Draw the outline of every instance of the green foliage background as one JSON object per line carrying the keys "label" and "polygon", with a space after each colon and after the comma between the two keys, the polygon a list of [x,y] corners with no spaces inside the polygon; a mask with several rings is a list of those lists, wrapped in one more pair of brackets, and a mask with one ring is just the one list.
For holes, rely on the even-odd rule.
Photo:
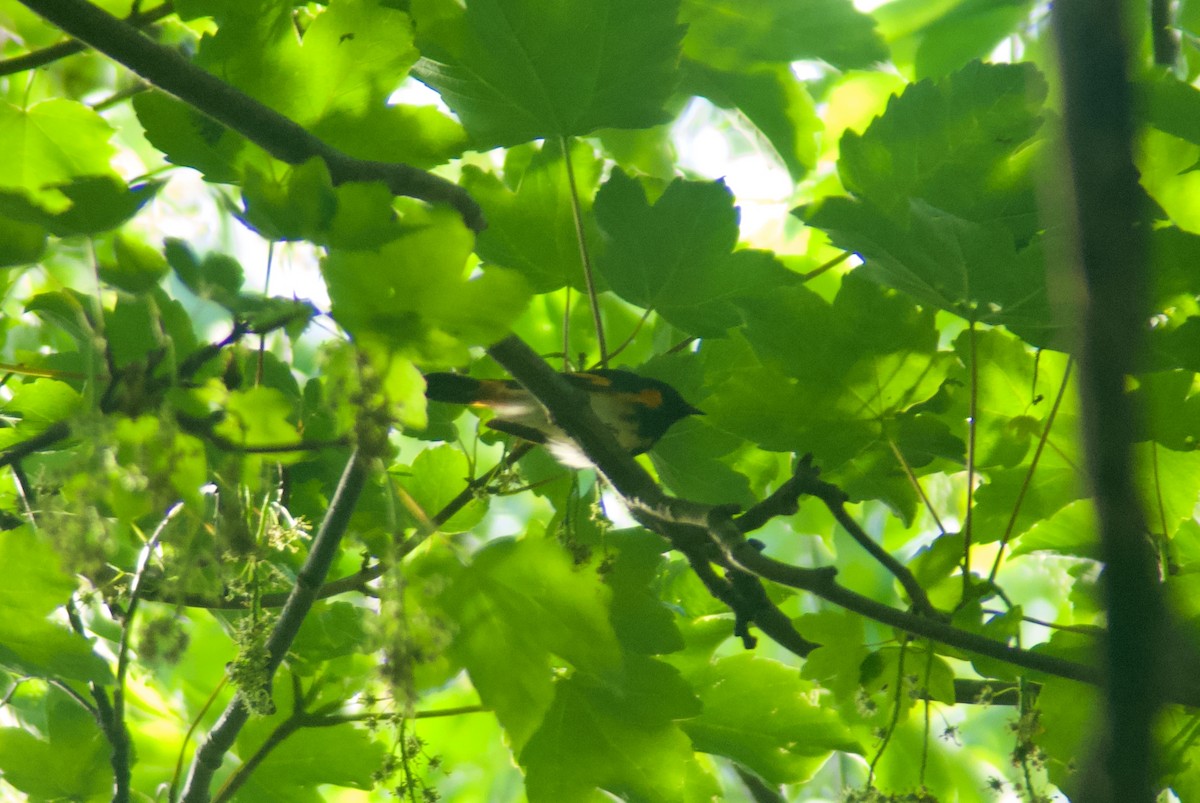
{"label": "green foliage background", "polygon": [[[1002,790],[1030,801],[1070,791],[1098,731],[1096,689],[918,638],[782,585],[767,592],[817,650],[803,658],[761,636],[752,652],[735,635],[734,617],[662,538],[636,526],[590,473],[567,474],[537,450],[493,476],[506,447],[470,413],[424,402],[422,372],[453,368],[502,375],[482,349],[513,331],[557,364],[594,365],[599,349],[584,277],[586,252],[613,361],[670,382],[707,415],[677,425],[646,460],[669,492],[704,503],[749,506],[781,486],[803,453],[849,496],[851,517],[904,564],[956,628],[1091,665],[1103,624],[1093,506],[1087,495],[1072,358],[1080,296],[1068,263],[1057,84],[1044,6],[1029,2],[891,0],[867,14],[844,0],[338,0],[327,3],[180,0],[149,35],[352,156],[435,170],[478,200],[489,226],[475,233],[454,210],[394,196],[381,182],[334,183],[323,160],[290,165],[92,52],[29,69],[0,60],[0,527],[0,789],[12,800],[100,800],[113,796],[112,739],[98,725],[97,699],[124,695],[135,800],[177,794],[199,742],[239,687],[257,710],[216,777],[215,795],[249,801],[406,799],[571,801],[816,800],[994,800]],[[1129,383],[1146,421],[1137,435],[1139,476],[1185,663],[1198,644],[1200,316],[1200,109],[1197,6],[1181,2],[1175,22],[1184,42],[1175,70],[1156,69],[1138,40],[1138,169],[1152,208],[1153,311],[1144,370]],[[349,578],[312,609],[270,690],[263,686],[262,647],[353,448],[385,436],[329,579]],[[835,566],[848,588],[901,611],[911,603],[891,574],[860,549],[816,498],[755,533],[768,556],[802,566]],[[744,233],[736,194],[690,153],[697,121],[737,157],[767,159],[792,188],[770,225]],[[1160,716],[1158,785],[1200,800],[1196,710],[1173,704]],[[56,43],[62,34],[14,0],[0,0],[0,54],[9,60]],[[471,500],[443,521],[437,514],[478,477]],[[409,105],[419,81],[445,105]]]}

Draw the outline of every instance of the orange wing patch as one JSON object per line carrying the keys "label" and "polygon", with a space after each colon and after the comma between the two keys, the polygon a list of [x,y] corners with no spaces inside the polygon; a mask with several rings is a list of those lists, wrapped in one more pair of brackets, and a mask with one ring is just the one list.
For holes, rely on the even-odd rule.
{"label": "orange wing patch", "polygon": [[656,409],[662,406],[663,402],[663,396],[661,391],[651,388],[643,390],[636,394],[637,400],[646,407],[650,409]]}

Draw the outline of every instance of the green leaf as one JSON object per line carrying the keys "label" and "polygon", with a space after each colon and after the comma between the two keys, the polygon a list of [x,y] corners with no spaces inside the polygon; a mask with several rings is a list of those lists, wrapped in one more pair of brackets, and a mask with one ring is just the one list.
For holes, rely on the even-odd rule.
{"label": "green leaf", "polygon": [[1027,19],[1032,3],[1028,0],[957,0],[951,2],[931,3],[926,0],[899,0],[873,12],[881,31],[892,47],[894,62],[903,69],[911,64],[918,78],[943,75],[961,67],[973,59],[986,59],[998,45]]}
{"label": "green leaf", "polygon": [[124,235],[118,235],[114,242],[116,260],[115,264],[101,264],[99,271],[100,277],[106,282],[130,293],[144,293],[156,286],[170,272],[166,260],[158,249]]}
{"label": "green leaf", "polygon": [[733,452],[744,444],[742,439],[724,432],[695,419],[688,419],[677,424],[657,443],[651,453],[651,458],[663,482],[676,493],[691,500],[714,504],[737,504],[747,507],[755,501],[747,478],[721,459],[731,457]]}
{"label": "green leaf", "polygon": [[1065,325],[1052,314],[1046,288],[1045,253],[1058,246],[1059,234],[1042,235],[1019,251],[1009,230],[998,224],[982,224],[956,217],[916,200],[909,202],[903,221],[887,216],[872,203],[845,198],[831,198],[803,212],[808,223],[826,232],[837,246],[859,253],[866,263],[857,270],[887,286],[901,290],[920,304],[943,309],[975,322],[1005,326],[1033,346],[1055,346]]}
{"label": "green leaf", "polygon": [[620,647],[609,619],[609,591],[588,569],[575,566],[566,551],[556,542],[528,537],[518,541],[494,540],[476,554],[474,561],[455,577],[441,602],[459,626],[451,651],[468,670],[483,703],[493,709],[508,733],[517,751],[543,723],[554,696],[553,667],[563,662],[592,675],[611,678],[620,670]]}
{"label": "green leaf", "polygon": [[422,58],[414,71],[420,79],[441,93],[445,102],[457,114],[478,149],[517,144],[539,138],[583,135],[601,128],[645,128],[668,120],[662,107],[674,87],[674,69],[683,28],[675,23],[678,0],[647,4],[636,0],[477,0],[461,11],[427,23],[420,17]]}
{"label": "green leaf", "polygon": [[1194,394],[1193,389],[1196,374],[1189,370],[1174,370],[1141,374],[1137,378],[1137,387],[1130,393],[1131,399],[1144,416],[1145,435],[1160,444],[1177,451],[1190,451],[1200,446],[1200,395]]}
{"label": "green leaf", "polygon": [[1097,537],[1098,523],[1093,502],[1089,499],[1078,499],[1067,504],[1049,516],[1037,522],[1021,535],[1011,553],[1015,556],[1046,550],[1082,557],[1100,559],[1100,544]]}
{"label": "green leaf", "polygon": [[70,200],[70,206],[62,211],[52,212],[35,203],[23,194],[14,192],[0,192],[0,213],[19,221],[39,226],[59,237],[95,234],[117,228],[131,218],[147,203],[154,198],[165,182],[147,182],[129,186],[116,175],[77,178],[66,183],[56,185],[55,190]]}
{"label": "green leaf", "polygon": [[663,555],[664,543],[660,537],[644,530],[637,529],[605,533],[604,543],[615,555],[607,565],[603,581],[612,591],[610,620],[623,648],[630,652],[642,654],[666,654],[683,649],[684,643],[675,620],[675,614],[656,594],[652,584],[665,562]]}
{"label": "green leaf", "polygon": [[[480,203],[489,222],[488,228],[478,235],[477,251],[483,260],[520,272],[535,293],[550,292],[568,283],[577,288],[585,287],[579,246],[572,208],[571,192],[561,148],[549,141],[521,166],[518,157],[524,155],[524,149],[510,149],[503,174],[513,189],[496,176],[471,166],[464,167],[462,186]],[[588,144],[577,142],[571,146],[572,163],[579,192],[587,242],[594,255],[602,243],[591,209],[591,198],[599,181],[602,164]]]}
{"label": "green leaf", "polygon": [[240,217],[246,225],[269,240],[289,240],[318,239],[320,233],[328,229],[337,210],[337,203],[327,165],[322,159],[314,157],[287,172],[284,179],[276,180],[253,168],[246,170],[243,188],[244,212]]}
{"label": "green leaf", "polygon": [[887,58],[887,50],[876,31],[871,17],[857,10],[849,0],[684,0],[679,18],[689,26],[683,49],[689,58],[708,63],[720,69],[738,68],[754,62],[791,62],[808,59],[824,60],[841,69],[865,67]]}
{"label": "green leaf", "polygon": [[1004,0],[998,3],[993,0],[968,0],[925,29],[916,53],[915,67],[917,78],[947,74],[962,67],[974,59],[986,59],[1014,29],[1026,20],[1034,3],[1030,0]]}
{"label": "green leaf", "polygon": [[133,106],[151,144],[163,153],[171,163],[199,170],[210,182],[231,183],[240,180],[247,144],[245,138],[175,98],[159,91],[143,92],[133,98]]}
{"label": "green leaf", "polygon": [[63,99],[52,99],[37,103],[24,110],[0,100],[0,153],[4,153],[9,169],[0,175],[0,188],[22,190],[37,204],[52,213],[61,213],[71,206],[71,200],[57,186],[85,176],[110,176],[109,162],[116,150],[108,142],[114,131],[102,117],[81,103]]}
{"label": "green leaf", "polygon": [[243,390],[230,391],[222,420],[214,429],[215,433],[236,445],[248,448],[298,444],[302,440],[293,422],[296,412],[293,403],[279,390],[264,386],[258,386]]}
{"label": "green leaf", "polygon": [[[467,458],[460,449],[447,445],[427,449],[418,454],[411,467],[399,481],[426,517],[432,518],[465,488],[470,479],[470,468]],[[487,502],[477,496],[447,521],[439,525],[438,530],[445,533],[456,533],[469,531],[481,521],[488,508]]]}
{"label": "green leaf", "polygon": [[699,714],[699,703],[675,669],[650,659],[633,659],[624,683],[614,689],[579,674],[555,683],[554,699],[543,724],[520,753],[520,762],[526,771],[526,791],[532,803],[586,801],[595,800],[593,789],[603,789],[623,799],[675,801],[709,801],[718,791],[715,781],[696,762],[691,744],[674,720]]}
{"label": "green leaf", "polygon": [[[702,404],[714,425],[777,451],[811,452],[832,478],[855,499],[883,498],[906,518],[915,512],[916,497],[891,445],[913,453],[930,446],[921,426],[895,426],[893,420],[907,409],[937,393],[949,362],[937,349],[933,313],[917,309],[905,296],[879,288],[854,273],[845,278],[832,306],[804,286],[782,288],[771,294],[739,301],[747,322],[744,334],[754,353],[746,354],[736,343],[715,345],[709,351],[708,382],[717,392]],[[911,439],[911,443],[896,443],[897,435]]]}
{"label": "green leaf", "polygon": [[112,673],[106,661],[94,651],[88,640],[63,626],[44,620],[31,619],[23,608],[16,606],[0,606],[0,613],[6,618],[0,625],[0,664],[20,675],[51,679],[60,679],[107,684],[112,682]]}
{"label": "green leaf", "polygon": [[1149,123],[1161,131],[1196,144],[1200,144],[1200,90],[1168,73],[1140,86],[1144,95]]}
{"label": "green leaf", "polygon": [[908,86],[862,134],[847,131],[840,144],[839,172],[848,191],[880,208],[887,216],[902,221],[914,199],[971,222],[1003,224],[1022,245],[1038,228],[1033,169],[1027,144],[1041,125],[1040,109],[1047,92],[1045,80],[1032,64],[993,65],[975,62],[942,80],[927,80]]}
{"label": "green leaf", "polygon": [[70,335],[81,349],[89,343],[95,328],[95,322],[92,315],[95,306],[90,296],[71,289],[37,294],[28,300],[24,311],[33,313],[46,323]]}
{"label": "green leaf", "polygon": [[685,722],[683,728],[698,750],[727,757],[747,767],[771,784],[799,783],[809,780],[835,750],[860,754],[864,750],[834,712],[817,704],[811,684],[801,679],[793,668],[744,653],[711,664],[688,678],[698,691],[703,707],[702,715]]}
{"label": "green leaf", "polygon": [[200,261],[186,242],[176,238],[167,238],[164,243],[164,251],[168,262],[184,285],[199,297],[212,299],[226,308],[234,304],[244,281],[243,267],[233,257],[212,252]]}
{"label": "green leaf", "polygon": [[19,429],[22,437],[38,434],[51,425],[68,419],[78,410],[82,402],[80,394],[65,382],[49,379],[37,379],[32,382],[12,386],[12,396],[2,407],[7,418],[20,420],[15,428]]}
{"label": "green leaf", "polygon": [[[976,506],[973,515],[974,540],[981,543],[999,540],[1008,532],[1010,537],[1020,535],[1039,523],[1047,520],[1062,508],[1084,497],[1087,491],[1076,469],[1040,466],[1027,484],[1028,467],[1023,466],[1015,469],[998,469],[988,472],[988,482],[979,487],[975,495]],[[1014,520],[1013,510],[1024,485],[1020,510]]]}
{"label": "green leaf", "polygon": [[739,213],[724,182],[673,181],[653,205],[649,204],[641,184],[617,168],[596,196],[595,215],[606,237],[606,248],[596,265],[615,293],[630,302],[655,311],[682,330],[703,336],[719,336],[741,321],[734,299],[766,293],[797,280],[769,252],[749,250],[736,251]]}
{"label": "green leaf", "polygon": [[368,638],[369,614],[365,608],[344,602],[327,602],[322,600],[315,603],[312,610],[305,618],[289,652],[311,666],[340,657],[362,652],[369,648],[370,642]]}
{"label": "green leaf", "polygon": [[0,606],[14,613],[19,611],[22,618],[44,618],[69,599],[77,584],[61,567],[59,557],[45,540],[27,527],[20,527],[6,532],[0,542],[0,558],[5,566],[20,567],[0,589]]}
{"label": "green leaf", "polygon": [[215,15],[221,20],[218,30],[202,38],[197,63],[248,94],[302,124],[312,124],[329,115],[365,113],[370,107],[383,107],[392,90],[398,86],[418,55],[412,44],[412,26],[408,15],[379,3],[332,0],[307,28],[299,40],[289,6],[264,7],[223,3]]}
{"label": "green leaf", "polygon": [[69,600],[77,585],[75,580],[62,569],[59,556],[47,542],[26,526],[5,532],[0,541],[0,561],[16,570],[0,590],[0,663],[22,674],[48,678],[61,677],[105,683],[112,679],[107,664],[93,652],[87,640],[62,626],[48,621],[46,617]]}
{"label": "green leaf", "polygon": [[817,159],[817,135],[823,129],[813,101],[804,86],[786,65],[758,66],[735,72],[716,70],[697,62],[685,61],[683,90],[706,98],[722,108],[740,110],[766,138],[794,181],[799,181],[815,166]]}
{"label": "green leaf", "polygon": [[434,107],[424,106],[387,105],[371,107],[362,112],[354,113],[336,108],[329,111],[312,128],[313,134],[347,154],[361,159],[404,163],[420,169],[428,169],[443,164],[461,155],[469,144],[466,132],[458,122]]}
{"label": "green leaf", "polygon": [[1148,511],[1154,532],[1164,531],[1165,536],[1171,537],[1181,525],[1193,518],[1200,486],[1200,452],[1194,450],[1180,451],[1164,448],[1157,448],[1152,444],[1138,444],[1135,450],[1135,458],[1139,476],[1144,510]]}
{"label": "green leaf", "polygon": [[322,270],[329,288],[334,318],[356,338],[385,343],[429,364],[460,365],[467,361],[466,345],[489,345],[504,336],[529,299],[526,286],[517,274],[493,268],[471,277],[467,260],[473,246],[473,236],[454,212],[438,208],[420,216],[410,214],[405,233],[376,252],[332,250],[323,261]]}
{"label": "green leaf", "polygon": [[0,217],[0,268],[22,265],[34,262],[44,253],[48,233],[40,226]]}
{"label": "green leaf", "polygon": [[796,622],[797,629],[805,637],[821,645],[808,656],[801,668],[800,677],[819,682],[823,687],[832,691],[843,704],[853,700],[858,690],[862,663],[870,653],[864,643],[866,638],[862,618],[849,612],[824,611],[819,613],[803,614]]}
{"label": "green leaf", "polygon": [[113,777],[109,761],[110,747],[91,715],[74,700],[58,690],[51,690],[46,697],[46,739],[40,739],[28,730],[20,728],[0,728],[0,770],[6,782],[36,800],[97,800],[107,798],[112,789]]}
{"label": "green leaf", "polygon": [[[1000,330],[964,331],[953,343],[961,363],[952,371],[943,395],[947,405],[941,417],[955,424],[960,438],[968,437],[964,423],[971,418],[971,382],[975,383],[975,465],[980,468],[1014,467],[1030,456],[1045,429],[1046,422],[1067,370],[1066,355],[1048,350],[1033,352],[1020,340]],[[1073,394],[1066,394],[1051,436],[1061,436],[1077,409]]]}
{"label": "green leaf", "polygon": [[[365,730],[350,723],[323,728],[301,728],[269,752],[250,776],[245,786],[239,791],[238,799],[250,801],[270,800],[297,793],[306,794],[322,783],[368,791],[375,786],[375,775],[383,768],[389,750]],[[241,755],[250,755],[256,729],[248,728],[239,742]]]}
{"label": "green leaf", "polygon": [[123,368],[139,363],[146,363],[151,353],[161,346],[161,342],[154,335],[156,328],[156,311],[146,297],[121,295],[111,311],[106,310],[104,332],[113,364],[118,368]]}

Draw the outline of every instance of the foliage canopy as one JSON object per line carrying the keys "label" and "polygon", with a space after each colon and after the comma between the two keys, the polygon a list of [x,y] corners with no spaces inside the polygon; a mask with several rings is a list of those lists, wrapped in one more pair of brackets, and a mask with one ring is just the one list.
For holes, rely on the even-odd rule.
{"label": "foliage canopy", "polygon": [[[1077,213],[1065,154],[1064,95],[1046,7],[1032,2],[891,0],[866,13],[849,0],[255,0],[183,0],[148,10],[125,0],[0,0],[0,567],[0,794],[16,800],[480,800],[991,800],[1086,795],[1089,763],[1103,744],[1103,523],[1089,478],[1078,360],[1085,281],[1072,265]],[[1156,661],[1191,668],[1200,646],[1200,457],[1200,214],[1195,167],[1200,161],[1200,10],[1184,2],[1164,32],[1185,42],[1163,67],[1162,38],[1137,5],[1129,20],[1135,139],[1148,290],[1130,267],[1129,306],[1146,335],[1124,394],[1141,412],[1135,428],[1093,437],[1128,440],[1152,549],[1174,626]],[[640,462],[597,460],[604,473],[572,472],[481,427],[479,415],[425,400],[423,372],[453,369],[521,379],[567,422],[571,398],[534,387],[543,365],[520,350],[521,341],[562,369],[610,361],[669,382],[706,415],[680,423]],[[1196,682],[1163,670],[1153,787],[1200,801]],[[64,29],[96,48],[58,49]]]}

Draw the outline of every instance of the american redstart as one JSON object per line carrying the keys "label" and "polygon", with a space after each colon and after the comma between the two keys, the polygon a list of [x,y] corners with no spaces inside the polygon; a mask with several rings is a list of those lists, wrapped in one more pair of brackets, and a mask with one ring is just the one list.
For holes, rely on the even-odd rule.
{"label": "american redstart", "polygon": [[[678,391],[664,382],[619,369],[598,369],[589,371],[560,374],[566,381],[587,393],[593,412],[612,432],[618,443],[634,455],[645,453],[679,420],[702,412],[685,401]],[[426,376],[426,395],[429,400],[490,408],[496,415],[486,423],[488,427],[538,444],[544,444],[562,464],[575,468],[588,468],[591,464],[569,437],[551,422],[545,408],[526,390],[514,380],[479,379],[453,373],[431,373]]]}

